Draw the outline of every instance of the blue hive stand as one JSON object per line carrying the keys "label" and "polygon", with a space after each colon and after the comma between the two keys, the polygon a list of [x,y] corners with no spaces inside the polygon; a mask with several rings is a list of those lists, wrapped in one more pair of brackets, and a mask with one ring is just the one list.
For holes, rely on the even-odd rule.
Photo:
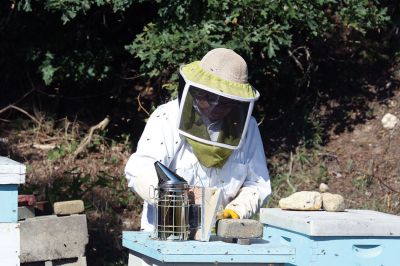
{"label": "blue hive stand", "polygon": [[227,265],[239,266],[250,265],[265,265],[269,263],[281,263],[285,265],[312,266],[344,266],[348,265],[369,266],[400,266],[400,217],[370,210],[347,210],[343,212],[308,211],[288,211],[272,208],[265,208],[260,210],[260,222],[264,223],[263,239],[253,240],[250,245],[242,245],[217,241],[206,242],[190,241],[173,242],[152,239],[149,232],[123,232],[123,246],[130,250],[129,266],[134,266],[137,258],[144,258],[149,264],[162,266]]}

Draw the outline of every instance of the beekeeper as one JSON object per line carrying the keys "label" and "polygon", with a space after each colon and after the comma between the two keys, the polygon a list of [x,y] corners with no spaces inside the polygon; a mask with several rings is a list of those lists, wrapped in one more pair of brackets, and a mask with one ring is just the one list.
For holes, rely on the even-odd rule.
{"label": "beekeeper", "polygon": [[248,218],[255,213],[271,192],[269,176],[262,142],[256,121],[251,115],[255,101],[259,98],[259,92],[248,83],[247,65],[243,58],[230,49],[218,48],[210,51],[201,60],[182,66],[179,71],[179,94],[178,98],[160,106],[153,112],[148,121],[138,144],[136,152],[129,158],[125,170],[128,186],[140,196],[144,201],[143,211],[141,219],[141,230],[152,231],[155,215],[154,199],[151,192],[158,184],[158,180],[154,165],[154,161],[159,161],[185,179],[189,185],[208,187],[215,187],[221,189],[224,209],[223,214],[224,218]]}

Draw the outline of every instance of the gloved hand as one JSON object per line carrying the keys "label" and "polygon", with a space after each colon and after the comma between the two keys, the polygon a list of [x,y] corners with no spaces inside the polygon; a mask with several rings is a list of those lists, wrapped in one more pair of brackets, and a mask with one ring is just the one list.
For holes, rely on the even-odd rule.
{"label": "gloved hand", "polygon": [[238,219],[240,218],[238,214],[234,211],[229,209],[226,209],[224,210],[217,215],[217,219]]}

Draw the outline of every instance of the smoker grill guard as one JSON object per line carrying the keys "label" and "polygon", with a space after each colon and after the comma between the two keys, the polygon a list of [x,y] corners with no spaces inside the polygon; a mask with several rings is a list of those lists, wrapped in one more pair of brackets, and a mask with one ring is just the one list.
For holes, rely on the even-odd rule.
{"label": "smoker grill guard", "polygon": [[160,240],[188,240],[189,236],[189,209],[188,186],[187,184],[173,185],[164,184],[163,186],[159,186],[156,200],[156,218],[157,224],[155,227],[155,236]]}

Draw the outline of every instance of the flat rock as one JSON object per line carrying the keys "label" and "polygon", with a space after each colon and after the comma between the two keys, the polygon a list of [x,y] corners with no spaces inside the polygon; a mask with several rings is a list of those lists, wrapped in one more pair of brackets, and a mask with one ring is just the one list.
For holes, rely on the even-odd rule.
{"label": "flat rock", "polygon": [[219,237],[228,238],[261,238],[263,231],[263,227],[261,223],[255,220],[249,219],[222,219],[218,221],[217,234]]}
{"label": "flat rock", "polygon": [[84,204],[82,200],[70,200],[72,201],[68,201],[58,202],[54,203],[53,210],[54,208],[54,214],[59,215],[66,215],[82,213],[84,212]]}
{"label": "flat rock", "polygon": [[344,199],[341,195],[337,194],[326,193],[322,193],[323,209],[327,211],[334,212],[340,212],[345,210],[346,208],[345,204]]}
{"label": "flat rock", "polygon": [[279,201],[279,206],[281,209],[290,210],[320,210],[322,206],[322,198],[320,193],[319,192],[311,191],[301,191],[292,194],[289,197],[283,198]]}

